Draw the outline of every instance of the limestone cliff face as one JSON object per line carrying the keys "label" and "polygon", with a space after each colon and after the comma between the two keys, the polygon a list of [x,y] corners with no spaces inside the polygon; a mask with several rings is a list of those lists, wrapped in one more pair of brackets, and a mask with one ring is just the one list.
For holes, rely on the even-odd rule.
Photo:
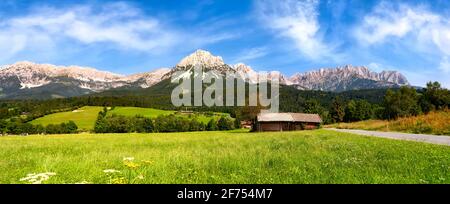
{"label": "limestone cliff face", "polygon": [[0,88],[2,92],[0,96],[7,99],[9,95],[14,98],[17,94],[21,95],[28,94],[32,98],[40,97],[38,94],[34,95],[33,92],[39,93],[44,92],[50,92],[47,94],[57,97],[65,97],[81,95],[126,86],[131,86],[145,88],[149,87],[159,82],[164,74],[171,70],[166,68],[144,73],[125,76],[104,71],[100,71],[92,68],[75,66],[58,66],[47,64],[38,64],[30,62],[19,62],[14,64],[2,66],[0,70]]}
{"label": "limestone cliff face", "polygon": [[301,89],[336,91],[341,91],[357,89],[376,88],[392,87],[405,85],[409,85],[407,79],[400,73],[396,71],[383,71],[379,73],[370,71],[367,67],[361,66],[356,67],[349,65],[346,66],[328,69],[319,69],[319,70],[296,74],[289,79],[291,83]]}

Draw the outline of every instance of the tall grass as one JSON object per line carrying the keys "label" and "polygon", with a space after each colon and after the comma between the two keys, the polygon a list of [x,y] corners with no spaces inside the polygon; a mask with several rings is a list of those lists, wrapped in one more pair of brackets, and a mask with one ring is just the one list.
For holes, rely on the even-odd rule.
{"label": "tall grass", "polygon": [[425,115],[421,115],[412,117],[399,118],[399,119],[390,121],[384,120],[371,120],[352,123],[345,123],[333,124],[325,127],[330,127],[344,129],[361,129],[365,130],[388,131],[393,131],[413,133],[431,134],[440,135],[450,135],[450,110],[446,110],[442,111],[431,112]]}
{"label": "tall grass", "polygon": [[450,183],[450,147],[445,146],[361,136],[324,130],[313,131],[253,133],[235,131],[222,132],[169,133],[139,134],[89,134],[21,137],[17,136],[0,137],[0,183],[29,183],[22,178],[33,178],[37,175],[50,175],[43,183]]}

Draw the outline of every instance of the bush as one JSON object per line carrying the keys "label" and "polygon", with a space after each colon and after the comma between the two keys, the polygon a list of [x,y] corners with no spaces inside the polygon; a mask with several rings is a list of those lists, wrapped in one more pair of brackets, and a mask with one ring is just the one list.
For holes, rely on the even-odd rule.
{"label": "bush", "polygon": [[234,124],[232,120],[228,118],[222,116],[217,123],[217,126],[218,130],[230,130],[234,129]]}
{"label": "bush", "polygon": [[214,119],[211,119],[208,123],[206,129],[208,131],[214,131],[218,130],[217,123]]}
{"label": "bush", "polygon": [[432,133],[433,129],[430,125],[420,120],[418,120],[413,128],[412,132],[418,134],[420,134],[427,133],[425,134]]}

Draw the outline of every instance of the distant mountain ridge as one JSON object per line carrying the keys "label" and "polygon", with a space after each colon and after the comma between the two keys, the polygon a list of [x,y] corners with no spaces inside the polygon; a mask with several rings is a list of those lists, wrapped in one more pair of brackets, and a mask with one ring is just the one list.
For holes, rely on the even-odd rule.
{"label": "distant mountain ridge", "polygon": [[15,64],[3,66],[0,70],[0,98],[53,98],[77,96],[126,86],[130,86],[143,88],[147,88],[159,82],[162,76],[171,70],[166,67],[149,72],[125,76],[104,71],[101,71],[91,68],[75,66],[58,66],[47,64],[38,64],[30,62],[19,62]]}
{"label": "distant mountain ridge", "polygon": [[[205,70],[215,70],[222,73],[227,72],[233,72],[241,76],[247,76],[250,83],[256,83],[258,78],[258,73],[249,66],[242,63],[231,65],[226,64],[220,56],[214,56],[210,52],[202,50],[198,50],[184,58],[176,65],[172,68],[163,68],[148,72],[125,76],[104,71],[100,71],[93,68],[74,66],[58,66],[47,64],[38,64],[30,62],[20,62],[10,65],[0,66],[0,98],[12,99],[37,98],[52,98],[78,96],[93,93],[119,88],[148,88],[164,80],[169,78],[177,71],[186,71],[192,69],[195,65],[199,65]],[[360,89],[370,89],[394,87],[409,85],[408,80],[400,73],[396,71],[383,71],[379,73],[371,71],[366,67],[346,65],[346,66],[328,69],[322,69],[302,73],[298,73],[290,77],[284,75],[277,71],[268,72],[269,76],[280,76],[280,83],[286,85],[294,86],[298,89],[305,90],[342,91]]]}
{"label": "distant mountain ridge", "polygon": [[408,80],[400,73],[396,71],[383,71],[379,73],[371,71],[366,67],[362,66],[356,66],[346,65],[346,66],[329,69],[319,69],[319,70],[302,73],[298,73],[289,78],[291,84],[300,89],[311,90],[341,91],[360,89],[382,88],[409,85]]}

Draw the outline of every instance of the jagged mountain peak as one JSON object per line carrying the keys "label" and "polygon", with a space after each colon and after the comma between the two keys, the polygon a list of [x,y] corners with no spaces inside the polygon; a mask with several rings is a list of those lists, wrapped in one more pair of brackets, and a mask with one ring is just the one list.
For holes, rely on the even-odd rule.
{"label": "jagged mountain peak", "polygon": [[[181,71],[192,73],[193,65],[200,65],[204,71],[214,70],[223,74],[230,72],[235,73],[248,80],[249,82],[258,83],[259,73],[250,66],[243,63],[232,65],[225,64],[223,60],[220,56],[214,56],[210,52],[203,50],[198,50],[184,58],[174,67],[170,69],[166,68],[157,69],[149,72],[141,73],[125,76],[105,71],[100,71],[94,68],[75,66],[59,66],[48,64],[39,64],[27,61],[23,61],[10,65],[0,66],[0,88],[2,92],[1,98],[13,98],[17,97],[32,98],[37,96],[29,96],[33,93],[44,93],[49,94],[45,97],[59,97],[78,96],[88,93],[104,91],[110,89],[122,87],[138,88],[147,88],[171,77],[176,72]],[[283,75],[278,71],[267,72],[267,79],[279,78],[281,84],[294,86],[300,89],[312,90],[341,91],[357,89],[363,89],[397,87],[404,85],[409,85],[407,79],[400,73],[396,71],[383,71],[378,73],[371,71],[368,67],[362,66],[345,65],[332,68],[323,68],[313,71],[298,73],[289,78]]]}
{"label": "jagged mountain peak", "polygon": [[224,61],[223,61],[222,57],[213,55],[208,51],[202,50],[200,49],[195,51],[195,52],[184,58],[176,65],[179,67],[183,67],[197,65],[207,66],[208,67],[221,66],[225,65]]}
{"label": "jagged mountain peak", "polygon": [[245,72],[243,73],[255,72],[252,67],[247,65],[243,63],[238,63],[232,66],[232,68],[236,70],[238,72]]}
{"label": "jagged mountain peak", "polygon": [[129,82],[133,83],[138,82],[142,82],[138,85],[142,88],[147,88],[161,81],[162,77],[171,71],[171,69],[169,68],[161,68],[148,72],[135,74],[125,77],[124,79]]}
{"label": "jagged mountain peak", "polygon": [[305,89],[328,90],[335,91],[339,91],[353,89],[400,86],[405,85],[410,85],[406,78],[400,73],[396,71],[383,71],[379,73],[372,71],[367,67],[363,66],[358,66],[347,65],[334,68],[322,68],[317,70],[294,74],[290,79],[291,82],[300,88]]}
{"label": "jagged mountain peak", "polygon": [[119,79],[124,76],[106,71],[102,71],[89,67],[73,66],[75,65],[67,66],[58,66],[50,64],[40,64],[28,61],[22,61],[13,64],[5,66],[1,72],[6,75],[11,74],[19,76],[24,76],[36,74],[44,74],[50,77],[70,77],[77,78],[81,79],[85,81],[110,81]]}
{"label": "jagged mountain peak", "polygon": [[[160,81],[162,76],[171,69],[165,68],[159,69],[149,72],[126,76],[121,75],[88,67],[74,66],[59,66],[48,64],[39,64],[27,61],[23,61],[9,65],[5,65],[0,71],[0,88],[11,94],[16,95],[23,92],[29,92],[35,89],[40,89],[44,90],[53,88],[56,86],[68,88],[69,87],[73,88],[77,93],[68,93],[62,96],[70,96],[102,91],[125,86],[134,86],[143,88],[147,88]],[[63,90],[59,90],[59,94],[65,94]]]}

